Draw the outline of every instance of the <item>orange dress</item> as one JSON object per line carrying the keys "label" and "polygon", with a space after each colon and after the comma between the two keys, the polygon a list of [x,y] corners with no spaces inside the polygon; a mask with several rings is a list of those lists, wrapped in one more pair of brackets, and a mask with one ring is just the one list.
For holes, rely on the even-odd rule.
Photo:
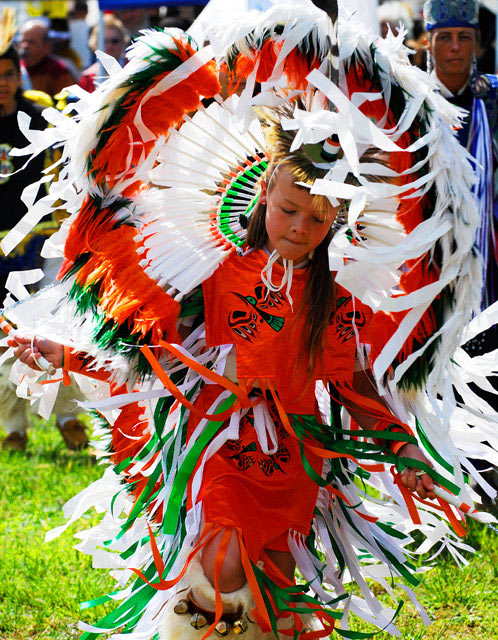
{"label": "orange dress", "polygon": [[[254,412],[250,408],[240,421],[238,439],[228,440],[204,465],[202,486],[196,500],[202,501],[205,522],[240,529],[252,562],[258,561],[262,549],[289,550],[287,538],[291,530],[308,536],[319,487],[303,466],[300,440],[286,430],[279,415],[277,404],[288,414],[319,415],[315,394],[315,382],[320,379],[351,383],[356,349],[355,330],[364,331],[368,323],[369,311],[339,288],[337,295],[338,308],[326,333],[326,347],[310,379],[306,367],[307,360],[303,353],[302,338],[305,334],[306,314],[300,311],[308,274],[307,268],[294,271],[291,292],[293,304],[280,292],[270,292],[261,281],[261,271],[268,260],[264,251],[254,251],[242,256],[234,254],[203,284],[207,346],[234,344],[238,383],[248,388],[255,387],[251,393],[262,400],[275,427],[276,445],[264,453],[254,426]],[[217,385],[206,385],[195,403],[204,413],[223,389]],[[321,475],[322,459],[311,451],[306,451],[306,460],[317,474]],[[284,269],[277,264],[273,270],[276,282],[282,277]],[[189,434],[193,432],[199,421],[190,416]]]}

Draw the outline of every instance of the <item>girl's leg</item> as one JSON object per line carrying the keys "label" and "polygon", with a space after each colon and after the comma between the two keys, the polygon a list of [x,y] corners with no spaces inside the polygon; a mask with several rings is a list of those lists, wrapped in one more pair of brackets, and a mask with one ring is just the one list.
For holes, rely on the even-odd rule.
{"label": "girl's leg", "polygon": [[[240,558],[240,549],[238,539],[233,530],[219,580],[219,587],[221,592],[228,593],[238,590],[245,584],[246,579]],[[205,574],[209,581],[214,585],[214,564],[216,556],[223,534],[223,530],[213,538],[203,549],[201,563]],[[290,582],[294,581],[295,563],[294,559],[291,552],[268,549],[266,552],[270,559]]]}
{"label": "girl's leg", "polygon": [[290,552],[270,549],[266,549],[266,553],[270,559],[288,580],[292,583],[294,582],[294,578],[296,565],[294,558]]}
{"label": "girl's leg", "polygon": [[[241,563],[239,542],[235,532],[233,530],[219,579],[219,588],[222,593],[229,593],[238,590],[245,584],[246,580],[245,574]],[[215,560],[224,531],[221,531],[210,541],[205,546],[202,552],[202,557],[201,562],[205,575],[213,586],[214,584],[214,566]]]}

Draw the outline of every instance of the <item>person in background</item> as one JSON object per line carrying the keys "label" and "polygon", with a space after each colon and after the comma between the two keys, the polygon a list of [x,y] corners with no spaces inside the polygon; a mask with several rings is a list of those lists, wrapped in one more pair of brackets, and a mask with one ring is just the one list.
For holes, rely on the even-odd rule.
{"label": "person in background", "polygon": [[[104,52],[113,57],[123,66],[126,62],[125,53],[125,49],[129,42],[129,36],[127,31],[123,24],[117,17],[112,14],[105,14],[103,18],[105,31],[104,34]],[[79,86],[89,92],[93,92],[96,87],[96,80],[103,72],[100,62],[96,61],[82,73],[79,83]],[[97,24],[91,32],[88,44],[91,51],[95,52],[98,47],[99,28]]]}
{"label": "person in background", "polygon": [[414,13],[414,17],[412,31],[412,37],[406,38],[405,45],[414,52],[410,54],[410,61],[412,65],[416,66],[424,71],[427,69],[427,56],[426,33],[421,11]]}
{"label": "person in background", "polygon": [[69,15],[69,29],[71,36],[71,45],[78,55],[81,61],[83,69],[87,68],[92,62],[91,52],[88,46],[88,41],[90,29],[86,20],[88,13],[88,8],[86,0],[76,0],[72,10]]}
{"label": "person in background", "polygon": [[498,77],[491,75],[480,74],[476,66],[476,56],[480,43],[480,33],[478,21],[478,2],[474,0],[427,0],[424,5],[424,17],[426,28],[426,43],[429,54],[428,69],[444,97],[457,106],[465,109],[470,113],[464,120],[462,128],[458,132],[458,137],[462,145],[468,147],[471,124],[478,104],[476,100],[482,100],[485,106],[488,123],[494,137],[498,139],[498,95],[497,91]]}
{"label": "person in background", "polygon": [[[30,128],[41,130],[46,129],[47,123],[41,114],[44,108],[53,104],[50,96],[34,91],[23,92],[21,85],[21,67],[18,53],[7,37],[1,39],[7,45],[0,48],[0,199],[4,203],[0,220],[0,239],[21,220],[28,210],[21,198],[24,188],[37,181],[45,167],[53,164],[51,153],[41,154],[33,158],[23,170],[15,174],[25,163],[25,157],[10,156],[11,148],[23,148],[28,142],[19,128],[18,113],[23,112],[31,118]],[[28,402],[16,396],[15,387],[9,380],[11,362],[0,365],[0,424],[8,432],[1,444],[2,448],[12,450],[24,450],[27,445],[27,430],[29,426]],[[0,248],[0,308],[6,295],[6,281],[10,272],[37,268],[41,266],[40,250],[46,239],[60,227],[55,217],[37,224],[29,235],[6,257]],[[61,392],[55,407],[58,428],[68,448],[75,450],[87,446],[88,440],[84,426],[77,418],[77,410],[74,389],[66,388]],[[45,194],[40,189],[37,199]]]}
{"label": "person in background", "polygon": [[55,18],[51,20],[49,35],[52,53],[64,62],[68,67],[70,72],[76,81],[79,80],[82,69],[82,62],[80,57],[72,46],[71,39],[71,34],[69,30],[69,21],[65,18]]}
{"label": "person in background", "polygon": [[[479,9],[477,0],[427,0],[424,5],[424,18],[427,32],[428,66],[433,66],[431,74],[441,93],[449,102],[467,111],[468,115],[463,119],[461,128],[457,131],[458,139],[477,160],[475,167],[479,183],[476,193],[480,194],[478,200],[483,226],[476,241],[486,263],[484,308],[498,299],[497,247],[495,234],[497,209],[495,185],[495,175],[498,164],[498,76],[480,73],[477,69],[475,58],[480,39],[478,21]],[[498,336],[493,331],[495,348]],[[483,157],[477,155],[480,149],[484,150]]]}
{"label": "person in background", "polygon": [[123,24],[125,28],[130,35],[130,37],[137,37],[141,31],[150,27],[149,16],[149,11],[142,8],[127,8],[125,9],[119,9],[115,11],[115,15]]}
{"label": "person in background", "polygon": [[[48,124],[42,116],[43,107],[35,102],[24,97],[21,87],[20,60],[16,50],[12,46],[0,54],[0,196],[4,205],[0,221],[0,231],[12,228],[27,212],[26,206],[20,197],[25,187],[39,179],[41,173],[45,167],[45,160],[43,156],[38,156],[32,160],[22,172],[15,173],[25,162],[24,158],[12,157],[9,153],[12,148],[25,146],[27,141],[19,128],[17,117],[19,111],[26,113],[31,119],[30,128],[44,130]],[[2,272],[0,278],[0,289],[4,287],[6,275],[2,265]],[[46,106],[51,106],[51,99],[47,96]]]}
{"label": "person in background", "polygon": [[53,97],[62,91],[62,89],[75,83],[75,79],[64,61],[52,55],[48,24],[42,19],[33,19],[24,23],[20,30],[19,51],[23,64],[26,69],[32,88],[36,90],[43,91]]}
{"label": "person in background", "polygon": [[194,7],[185,5],[181,6],[169,5],[166,10],[166,15],[158,15],[160,14],[150,16],[151,27],[156,26],[163,29],[172,28],[179,28],[186,32],[190,28],[195,18]]}
{"label": "person in background", "polygon": [[[457,134],[460,142],[476,160],[475,169],[478,182],[475,189],[481,221],[481,225],[476,238],[476,243],[483,257],[484,269],[484,290],[482,307],[486,308],[498,299],[498,245],[497,230],[498,202],[496,198],[496,171],[498,164],[498,76],[480,73],[476,65],[476,54],[479,48],[480,36],[478,20],[479,9],[477,0],[427,0],[424,5],[424,17],[427,33],[428,67],[433,66],[431,74],[441,93],[449,102],[468,111]],[[483,355],[496,349],[498,342],[498,324],[489,329],[467,343],[464,348],[470,356]],[[480,389],[477,394],[488,402],[491,410],[498,411],[497,396]],[[490,470],[489,482],[498,487],[496,471]],[[498,390],[498,376],[488,378],[494,388]]]}

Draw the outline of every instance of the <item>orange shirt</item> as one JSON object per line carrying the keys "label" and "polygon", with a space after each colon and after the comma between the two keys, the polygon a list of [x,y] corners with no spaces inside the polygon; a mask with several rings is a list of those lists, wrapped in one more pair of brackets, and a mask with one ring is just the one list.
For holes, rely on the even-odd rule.
{"label": "orange shirt", "polygon": [[[306,336],[306,313],[300,311],[309,272],[307,268],[294,270],[291,290],[292,308],[284,292],[269,292],[261,280],[261,271],[267,263],[267,254],[260,249],[241,256],[232,254],[203,285],[205,308],[207,346],[235,344],[238,383],[265,387],[265,383],[273,384],[276,388],[285,411],[289,413],[313,414],[315,410],[314,381],[321,379],[351,383],[356,351],[356,341],[353,320],[362,340],[372,312],[339,286],[336,291],[337,309],[326,332],[323,358],[318,357],[310,383],[307,368],[307,357],[303,352],[303,340]],[[273,282],[280,282],[285,270],[276,263],[273,268]]]}

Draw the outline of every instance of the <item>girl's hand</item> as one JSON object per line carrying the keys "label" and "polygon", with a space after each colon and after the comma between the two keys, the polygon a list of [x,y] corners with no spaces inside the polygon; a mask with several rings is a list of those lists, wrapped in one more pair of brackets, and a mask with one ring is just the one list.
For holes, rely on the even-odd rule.
{"label": "girl's hand", "polygon": [[63,354],[63,345],[44,338],[35,337],[34,339],[24,337],[18,334],[10,333],[8,340],[9,346],[15,347],[14,354],[20,361],[26,364],[31,368],[38,371],[42,368],[37,365],[37,358],[42,356],[57,369],[62,366]]}
{"label": "girl's hand", "polygon": [[[416,492],[421,499],[435,499],[434,487],[434,483],[431,477],[427,474],[412,468],[405,468],[401,475],[401,480],[404,486],[411,490],[412,492]],[[431,463],[422,452],[419,447],[413,444],[406,444],[398,451],[398,456],[418,460],[432,467]]]}

